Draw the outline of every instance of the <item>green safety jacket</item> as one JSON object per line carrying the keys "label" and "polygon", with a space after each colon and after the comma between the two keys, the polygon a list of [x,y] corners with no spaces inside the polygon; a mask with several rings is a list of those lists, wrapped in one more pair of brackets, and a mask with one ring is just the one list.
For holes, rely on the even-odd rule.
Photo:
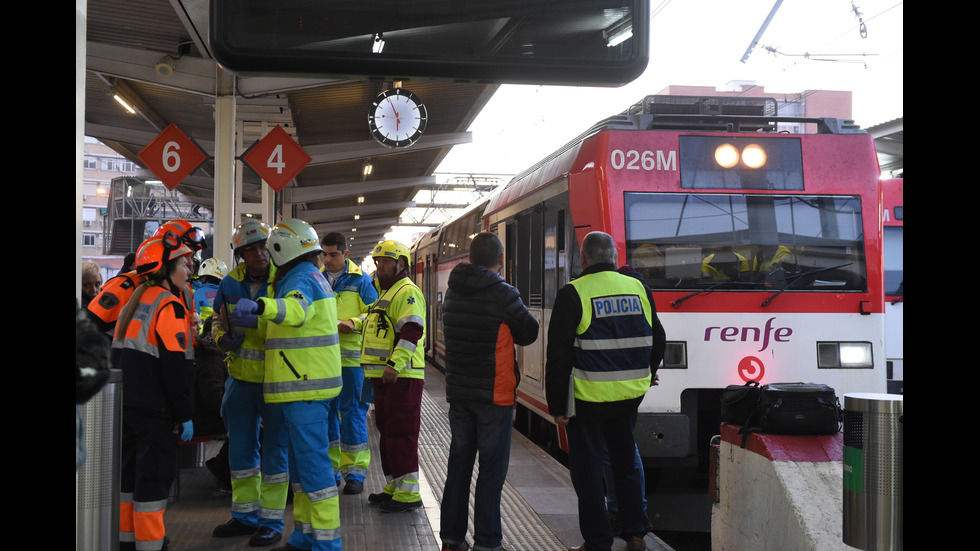
{"label": "green safety jacket", "polygon": [[[399,372],[399,377],[423,379],[425,366],[423,342],[424,334],[425,301],[422,292],[409,278],[405,277],[398,280],[388,289],[380,293],[378,300],[370,307],[360,326],[362,339],[361,364],[365,372],[365,377],[380,379],[387,365]],[[402,339],[395,339],[406,323],[415,323],[423,328],[422,336],[416,344]],[[358,329],[357,322],[354,329]]]}
{"label": "green safety jacket", "polygon": [[287,275],[275,284],[275,298],[260,297],[259,318],[266,321],[264,396],[267,403],[274,403],[330,399],[338,395],[342,387],[339,336],[337,328],[336,298],[328,282],[312,263],[304,262],[291,269]]}
{"label": "green safety jacket", "polygon": [[574,366],[572,370],[575,398],[590,402],[612,402],[632,399],[643,396],[649,388],[651,380],[650,352],[653,345],[652,312],[648,296],[642,284],[634,278],[611,271],[601,271],[585,275],[571,282],[582,302],[582,317],[577,325],[574,343]]}
{"label": "green safety jacket", "polygon": [[[333,286],[333,290],[336,294],[338,319],[343,321],[357,318],[368,311],[369,305],[377,301],[378,293],[369,276],[364,275],[358,266],[348,259],[346,272],[339,276]],[[343,367],[359,367],[361,363],[361,333],[340,333],[341,360]]]}
{"label": "green safety jacket", "polygon": [[225,316],[215,316],[212,327],[212,337],[216,343],[229,330],[243,333],[245,338],[241,345],[235,350],[225,351],[230,352],[225,360],[231,377],[243,381],[257,383],[263,382],[265,374],[265,357],[266,321],[259,319],[257,328],[228,327],[226,315],[234,310],[239,299],[246,298],[256,301],[262,296],[272,296],[272,283],[275,277],[276,270],[274,265],[270,265],[266,283],[257,293],[253,294],[247,278],[244,264],[239,264],[220,282],[213,304],[216,311],[220,306],[225,312]]}

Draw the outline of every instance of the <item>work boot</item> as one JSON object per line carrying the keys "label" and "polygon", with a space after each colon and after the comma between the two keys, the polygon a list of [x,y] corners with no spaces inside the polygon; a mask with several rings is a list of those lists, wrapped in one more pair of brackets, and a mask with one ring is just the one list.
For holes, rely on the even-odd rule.
{"label": "work boot", "polygon": [[231,520],[224,524],[217,526],[212,533],[213,537],[230,537],[254,534],[257,530],[257,527],[253,527],[243,523],[233,517]]}
{"label": "work boot", "polygon": [[382,512],[391,513],[395,513],[402,512],[421,507],[423,506],[421,500],[410,502],[402,502],[391,499],[381,504],[380,508]]}
{"label": "work boot", "polygon": [[642,551],[646,549],[645,545],[645,541],[642,537],[634,535],[630,537],[627,543],[626,547],[627,551]]}

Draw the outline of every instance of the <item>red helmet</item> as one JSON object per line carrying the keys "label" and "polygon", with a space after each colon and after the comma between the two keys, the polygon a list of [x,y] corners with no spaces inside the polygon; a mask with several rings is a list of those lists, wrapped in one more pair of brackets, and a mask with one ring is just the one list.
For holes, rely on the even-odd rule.
{"label": "red helmet", "polygon": [[168,230],[180,237],[181,241],[194,251],[198,251],[204,249],[206,244],[204,232],[201,228],[191,225],[188,221],[179,219],[174,219],[160,226],[153,237],[162,237]]}
{"label": "red helmet", "polygon": [[177,234],[171,231],[165,231],[162,236],[155,236],[143,242],[137,252],[136,265],[137,272],[142,275],[150,274],[163,270],[171,260],[184,256],[192,255],[193,251],[185,244]]}

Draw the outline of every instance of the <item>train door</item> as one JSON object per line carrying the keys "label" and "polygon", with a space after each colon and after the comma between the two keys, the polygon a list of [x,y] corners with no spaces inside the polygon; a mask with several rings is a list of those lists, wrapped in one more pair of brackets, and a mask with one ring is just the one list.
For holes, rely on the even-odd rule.
{"label": "train door", "polygon": [[[520,213],[493,228],[504,245],[505,279],[518,290],[525,305],[543,328],[543,240],[543,209],[540,205]],[[540,332],[539,339],[529,347],[517,347],[517,357],[522,377],[522,386],[533,386],[539,393],[543,391],[544,361],[544,351]]]}

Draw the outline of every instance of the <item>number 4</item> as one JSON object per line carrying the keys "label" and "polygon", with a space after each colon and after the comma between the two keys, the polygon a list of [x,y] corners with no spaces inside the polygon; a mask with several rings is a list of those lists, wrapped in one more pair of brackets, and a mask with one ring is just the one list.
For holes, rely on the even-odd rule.
{"label": "number 4", "polygon": [[273,150],[267,161],[267,167],[276,169],[278,174],[282,174],[285,167],[285,161],[283,160],[282,149],[282,144],[277,144]]}

